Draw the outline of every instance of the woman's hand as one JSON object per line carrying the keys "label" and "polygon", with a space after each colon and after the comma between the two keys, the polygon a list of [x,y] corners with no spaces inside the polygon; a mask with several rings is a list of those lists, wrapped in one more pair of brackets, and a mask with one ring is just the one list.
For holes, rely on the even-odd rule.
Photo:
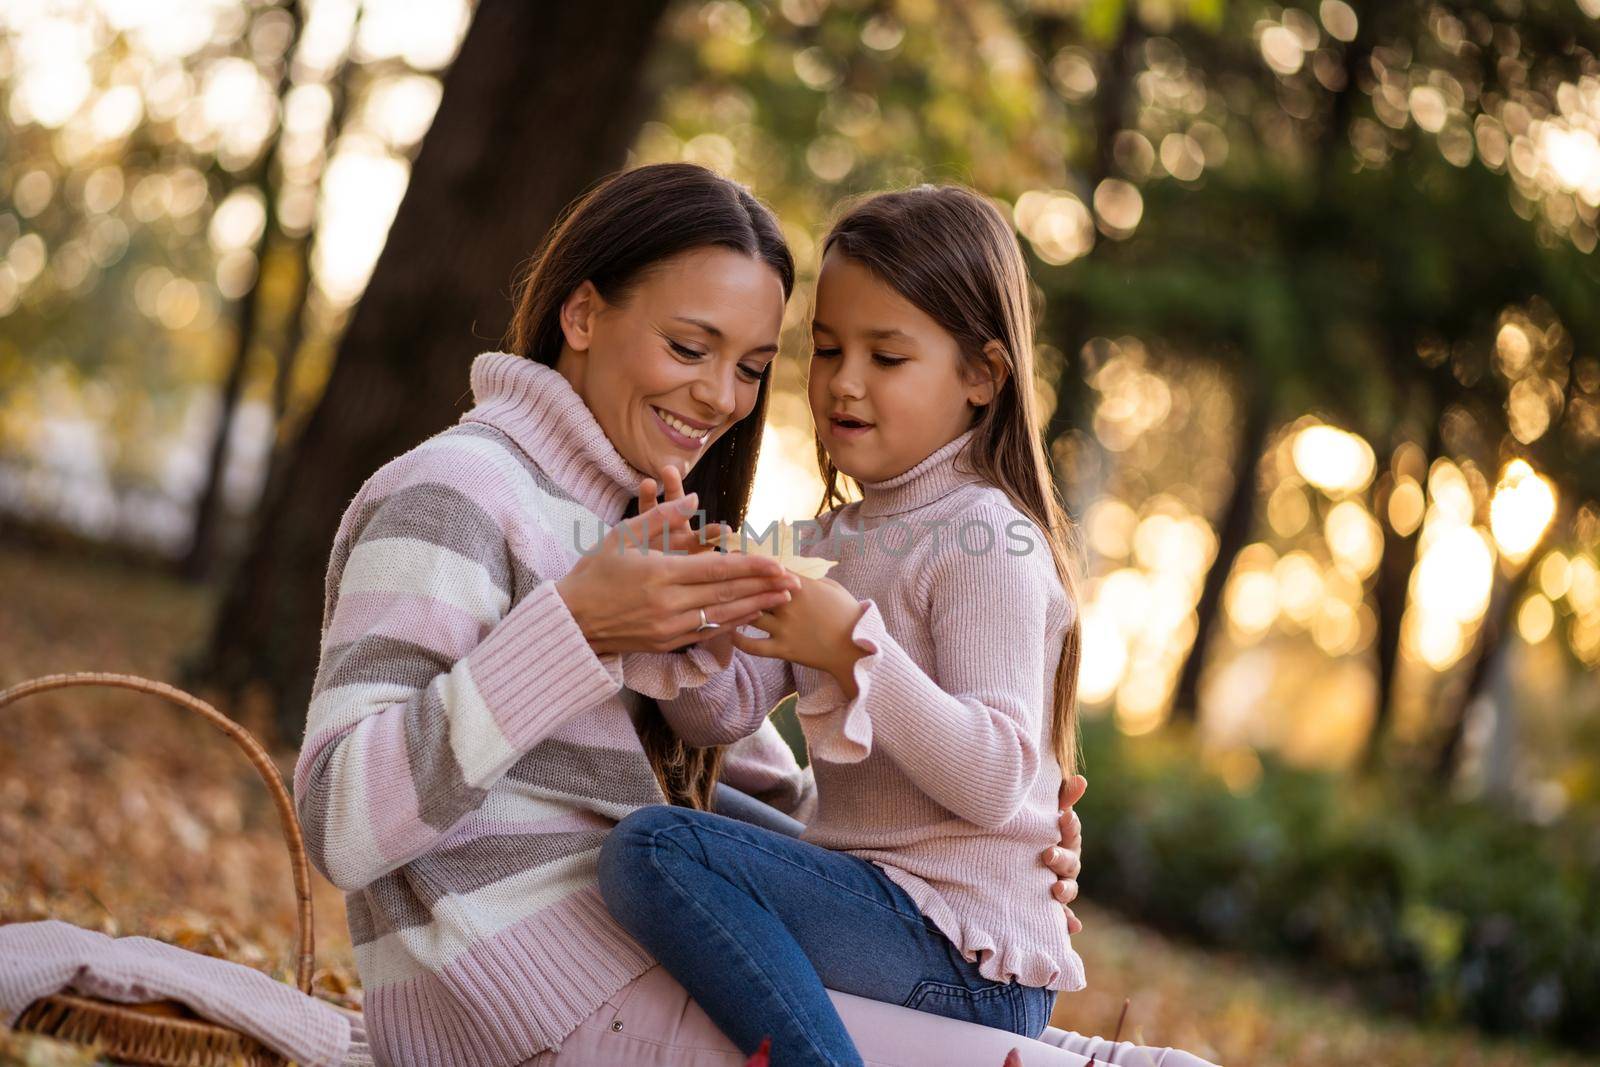
{"label": "woman's hand", "polygon": [[798,580],[771,558],[695,550],[701,536],[689,526],[698,499],[692,494],[659,504],[613,528],[595,551],[581,558],[569,573],[557,582],[557,589],[595,653],[671,651],[719,634],[718,630],[698,630],[702,619],[729,628],[754,620],[761,611],[786,604]]}
{"label": "woman's hand", "polygon": [[[693,554],[711,551],[731,538],[733,531],[724,523],[710,523],[699,529],[693,528],[688,519],[695,513],[692,501],[687,506],[690,510],[680,516],[668,516],[669,526],[664,538],[659,536],[649,544],[652,548],[660,541],[664,546],[664,550],[672,553]],[[665,469],[660,490],[664,504],[680,503],[685,497],[682,476],[674,466],[668,465]],[[638,489],[637,514],[641,516],[657,506],[658,484],[653,478],[641,479]]]}
{"label": "woman's hand", "polygon": [[[669,536],[670,551],[693,554],[714,551],[718,545],[728,543],[735,532],[725,523],[708,523],[697,530],[691,529],[686,519],[681,528],[672,530]],[[722,626],[697,643],[722,661],[728,659],[733,652],[732,641],[737,626],[750,619]],[[665,468],[661,490],[663,500],[670,503],[681,500],[685,495],[681,476],[676,467],[669,464]],[[654,479],[646,478],[641,481],[638,491],[638,511],[641,515],[655,505],[657,485]],[[797,579],[785,586],[792,593],[798,585]]]}
{"label": "woman's hand", "polygon": [[1067,917],[1069,934],[1081,932],[1082,924],[1069,905],[1078,895],[1077,878],[1081,868],[1081,823],[1073,807],[1086,791],[1087,781],[1083,775],[1073,775],[1063,781],[1059,795],[1059,829],[1061,837],[1058,845],[1047,848],[1041,856],[1041,862],[1057,876],[1058,880],[1052,886],[1051,892],[1055,899],[1062,904]]}
{"label": "woman's hand", "polygon": [[856,695],[853,673],[854,664],[868,653],[852,641],[851,634],[864,609],[857,599],[837,582],[826,578],[818,580],[794,576],[800,585],[788,604],[763,611],[752,623],[770,635],[763,639],[736,633],[732,638],[734,646],[750,654],[782,659],[812,667],[833,675],[850,700]]}

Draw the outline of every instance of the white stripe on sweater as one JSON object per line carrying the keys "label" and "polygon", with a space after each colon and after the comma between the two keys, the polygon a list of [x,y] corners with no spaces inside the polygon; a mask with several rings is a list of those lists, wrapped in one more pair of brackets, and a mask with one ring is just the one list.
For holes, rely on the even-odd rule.
{"label": "white stripe on sweater", "polygon": [[553,536],[557,543],[576,552],[580,546],[574,543],[575,524],[580,533],[582,546],[591,547],[605,527],[595,514],[577,502],[548,493],[509,452],[503,443],[469,435],[445,434],[429,440],[414,450],[418,453],[440,450],[469,454],[492,464],[515,494],[521,515]]}
{"label": "white stripe on sweater", "polygon": [[[376,830],[370,819],[370,804],[367,792],[369,772],[366,767],[366,753],[372,722],[356,726],[334,751],[327,765],[321,785],[327,799],[328,811],[323,821],[324,833],[322,856],[330,877],[337,885],[360,885],[373,872],[385,867]],[[397,785],[409,791],[413,788],[408,780]]]}
{"label": "white stripe on sweater", "polygon": [[449,736],[452,749],[464,780],[473,787],[487,790],[522,753],[502,732],[493,713],[485,702],[472,676],[469,659],[461,659],[451,671],[435,679],[431,688],[436,687],[445,706],[449,711]]}
{"label": "white stripe on sweater", "polygon": [[332,687],[321,692],[311,701],[308,712],[307,741],[313,741],[324,732],[348,727],[389,706],[414,699],[420,699],[420,691],[403,683],[391,682],[367,682]]}
{"label": "white stripe on sweater", "polygon": [[360,592],[404,593],[433,598],[468,613],[485,626],[492,626],[509,611],[510,595],[495,584],[487,569],[481,564],[447,548],[417,538],[397,537],[363,540],[355,545],[342,573],[338,593],[341,598]]}
{"label": "white stripe on sweater", "polygon": [[500,786],[488,793],[483,803],[468,819],[473,825],[500,823],[533,823],[569,817],[584,810],[584,804],[575,804],[571,794],[552,794],[563,799],[552,800],[535,787],[502,778]]}
{"label": "white stripe on sweater", "polygon": [[360,974],[380,976],[383,985],[428,972],[439,972],[475,944],[528,919],[571,894],[595,885],[598,847],[519,873],[468,894],[443,896],[432,907],[434,921],[428,925],[401,929],[353,949]]}

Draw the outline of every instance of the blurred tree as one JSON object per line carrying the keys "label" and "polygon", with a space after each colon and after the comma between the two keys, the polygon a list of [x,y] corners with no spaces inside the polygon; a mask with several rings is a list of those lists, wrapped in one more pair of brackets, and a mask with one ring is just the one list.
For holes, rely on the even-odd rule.
{"label": "blurred tree", "polygon": [[[1458,697],[1469,700],[1495,656],[1498,614],[1515,610],[1517,596],[1491,597],[1491,611],[1461,620],[1459,651],[1419,654],[1414,579],[1427,559],[1421,515],[1438,504],[1431,470],[1467,479],[1475,509],[1464,521],[1482,534],[1497,472],[1520,456],[1555,483],[1564,504],[1596,500],[1600,362],[1595,357],[1600,23],[1558,0],[1304,0],[1223,4],[1216,0],[971,0],[955,7],[869,0],[676,0],[654,55],[654,82],[665,87],[655,121],[644,125],[635,159],[689,158],[751,183],[779,210],[804,271],[815,267],[815,240],[843,196],[918,180],[962,179],[989,193],[1010,213],[1032,257],[1042,303],[1040,387],[1063,483],[1076,508],[1092,519],[1091,504],[1120,504],[1136,524],[1174,500],[1206,556],[1158,634],[1141,632],[1144,660],[1125,656],[1122,682],[1157,675],[1177,718],[1197,713],[1207,655],[1237,643],[1228,600],[1240,553],[1252,540],[1308,559],[1321,581],[1340,583],[1361,631],[1329,656],[1366,656],[1372,646],[1378,693],[1371,744],[1385,738],[1397,694],[1425,693],[1431,718],[1426,757],[1463,722]],[[457,370],[431,332],[413,380],[377,358],[420,310],[396,242],[419,241],[415,191],[344,354],[364,351],[311,422],[322,451],[290,455],[270,483],[307,480],[323,503],[323,527],[337,512],[332,484],[366,471],[449,417],[436,409],[411,426],[403,393],[422,409]],[[1208,393],[1187,398],[1233,412],[1179,430],[1155,422],[1106,444],[1114,399],[1102,361],[1120,351],[1149,356],[1152,381],[1205,372]],[[1371,442],[1375,470],[1367,484],[1320,491],[1292,469],[1287,446],[1302,418],[1330,421]],[[1325,520],[1340,503],[1373,522],[1381,544],[1370,567],[1336,559]],[[290,566],[320,569],[327,532],[252,557],[287,581]],[[504,310],[463,297],[471,271],[446,288],[446,320],[497,322]],[[1283,487],[1306,510],[1291,534],[1271,522],[1270,496]],[[93,349],[61,315],[31,336]],[[370,381],[386,383],[370,417],[348,404]],[[1163,566],[1125,553],[1117,565],[1155,580]],[[385,444],[348,463],[343,433]],[[224,618],[252,613],[240,581]],[[1395,499],[1412,500],[1417,521],[1396,523]],[[299,520],[263,518],[271,540]],[[382,291],[405,305],[399,313],[377,312]],[[262,613],[277,619],[315,614],[306,606]],[[798,385],[795,361],[780,365],[784,388]],[[1174,385],[1171,427],[1187,416]],[[444,182],[447,164],[430,162],[430,182]],[[281,370],[275,390],[282,402],[291,376]]]}
{"label": "blurred tree", "polygon": [[[1223,369],[1234,392],[1232,488],[1202,502],[1218,538],[1197,597],[1195,635],[1174,679],[1173,715],[1196,715],[1200,677],[1238,553],[1260,530],[1261,458],[1283,421],[1311,411],[1375,442],[1377,491],[1355,496],[1382,524],[1382,556],[1360,590],[1373,604],[1379,697],[1372,744],[1382,738],[1403,666],[1401,630],[1418,555],[1418,525],[1396,530],[1386,508],[1398,460],[1421,451],[1420,485],[1432,460],[1451,455],[1485,471],[1523,454],[1566,493],[1589,499],[1582,473],[1599,465],[1600,419],[1568,362],[1546,361],[1534,377],[1490,361],[1502,312],[1543,298],[1582,352],[1596,352],[1595,202],[1541,153],[1540,132],[1580,131],[1598,72],[1596,21],[1561,4],[1319,2],[1284,5],[1092,0],[1063,4],[972,2],[956,13],[914,6],[793,0],[772,8],[726,1],[680,5],[671,21],[675,88],[641,145],[647,158],[695,158],[745,176],[799,228],[821,228],[839,196],[908,181],[956,177],[1003,199],[1037,261],[1034,275],[1045,299],[1040,339],[1059,350],[1049,437],[1071,462],[1067,487],[1085,504],[1145,475],[1128,469],[1104,484],[1096,428],[1098,366],[1085,341],[1126,336]],[[1513,411],[1543,402],[1547,425]],[[1471,434],[1438,432],[1452,419]]]}
{"label": "blurred tree", "polygon": [[[1536,17],[1525,42],[1471,4],[1452,9],[1431,3],[1345,6],[1354,40],[1304,56],[1301,37],[1318,33],[1305,14],[1289,8],[1277,28],[1292,27],[1293,70],[1275,69],[1253,50],[1234,48],[1235,31],[1216,34],[1195,23],[1169,28],[1168,53],[1146,70],[1194,65],[1207,82],[1229,85],[1230,111],[1261,123],[1250,97],[1275,94],[1282,109],[1275,155],[1255,149],[1253,168],[1230,167],[1195,183],[1147,187],[1138,233],[1117,247],[1104,242],[1063,272],[1074,334],[1127,332],[1142,337],[1183,337],[1196,354],[1229,353],[1242,410],[1233,489],[1218,521],[1218,547],[1196,608],[1197,634],[1175,687],[1174,715],[1194,716],[1203,660],[1234,559],[1254,533],[1255,465],[1275,411],[1322,410],[1376,441],[1390,439],[1415,396],[1427,397],[1434,425],[1449,406],[1469,403],[1491,439],[1512,442],[1505,397],[1492,376],[1470,373],[1451,359],[1427,365],[1417,353],[1430,340],[1451,351],[1485,343],[1501,309],[1544,295],[1591,352],[1600,344],[1593,260],[1563,240],[1516,216],[1504,182],[1479,166],[1443,154],[1424,136],[1391,139],[1377,163],[1361,154],[1379,128],[1370,99],[1382,86],[1383,61],[1436,65],[1479,80],[1466,97],[1489,105],[1515,94],[1534,72],[1547,83],[1580,77],[1592,62],[1595,33],[1584,18]],[[1389,529],[1390,546],[1378,576],[1380,696],[1375,743],[1392,700],[1406,590],[1415,561],[1415,539]],[[1596,458],[1593,436],[1542,451],[1541,469],[1575,492]],[[1223,127],[1235,155],[1263,134],[1236,121]],[[1250,12],[1258,39],[1266,40],[1260,14]],[[1127,82],[1117,77],[1100,81],[1099,93]],[[1470,23],[1479,47],[1458,38]],[[1285,85],[1297,88],[1304,98],[1285,98]],[[1500,63],[1481,57],[1510,48]],[[1155,94],[1136,79],[1146,103]],[[1151,130],[1147,114],[1134,128]]]}
{"label": "blurred tree", "polygon": [[505,288],[561,209],[596,178],[618,165],[645,112],[640,76],[665,0],[611,0],[581,5],[529,5],[516,0],[484,0],[446,79],[438,113],[421,146],[408,187],[371,279],[340,344],[331,379],[291,456],[269,484],[253,539],[222,601],[209,647],[193,668],[197,677],[231,692],[259,684],[274,700],[285,739],[297,737],[314,675],[323,602],[321,580],[340,515],[361,483],[382,464],[448,424],[464,408],[466,368],[477,350],[501,337],[510,314]]}
{"label": "blurred tree", "polygon": [[[256,375],[237,357],[273,348],[276,292],[240,302],[240,289],[276,272],[270,245],[283,236],[277,194],[299,194],[292,237],[304,237],[314,224],[316,183],[305,160],[295,162],[295,183],[280,182],[281,165],[262,170],[283,147],[285,104],[311,102],[329,75],[318,64],[348,53],[349,32],[340,41],[338,3],[305,4],[323,60],[308,62],[300,49],[302,4],[201,5],[182,15],[88,3],[13,7],[0,14],[8,32],[0,35],[0,128],[9,149],[0,163],[0,253],[19,235],[36,260],[21,276],[0,263],[0,437],[9,448],[4,467],[35,466],[30,492],[5,504],[27,523],[73,525],[97,540],[127,539],[178,557],[192,539],[191,495],[198,492],[201,551],[238,492],[222,492],[227,429]],[[98,474],[98,485],[29,440],[30,416],[67,420],[91,396],[115,398],[96,412],[94,433],[73,462]],[[42,411],[35,397],[46,382],[59,383]],[[248,456],[230,475],[252,473]],[[6,196],[21,183],[23,204]],[[219,386],[221,415],[209,410]],[[83,513],[101,516],[83,530]]]}
{"label": "blurred tree", "polygon": [[285,98],[292,85],[293,58],[306,17],[298,0],[291,0],[281,6],[274,5],[254,15],[258,21],[276,14],[284,22],[282,51],[278,57],[274,91],[274,132],[255,158],[238,176],[237,189],[259,194],[264,218],[250,250],[257,267],[244,291],[232,301],[233,338],[221,392],[220,407],[205,469],[205,479],[195,505],[189,547],[180,567],[184,575],[192,580],[205,579],[215,562],[225,467],[237,409],[244,390],[252,349],[258,343],[257,324],[260,307],[259,291],[267,252],[273,241],[282,237],[277,208],[279,188],[279,147],[283,142],[282,119]]}
{"label": "blurred tree", "polygon": [[[260,191],[265,220],[250,252],[257,266],[243,294],[231,301],[235,328],[232,351],[222,389],[222,410],[210,450],[206,479],[195,505],[193,531],[181,569],[189,579],[210,578],[224,552],[220,545],[229,518],[222,507],[222,486],[228,459],[232,424],[249,375],[251,353],[265,350],[272,356],[271,422],[275,433],[264,484],[286,459],[293,428],[288,422],[290,394],[297,363],[306,334],[315,278],[312,255],[315,232],[314,222],[286,221],[279,207],[291,183],[284,155],[300,151],[286,142],[287,134],[281,119],[269,147],[241,177],[240,188]],[[347,50],[329,75],[315,68],[297,71],[294,51],[305,20],[299,0],[284,5],[292,29],[276,85],[280,116],[291,92],[309,85],[326,86],[329,114],[321,133],[320,159],[312,166],[303,161],[294,180],[311,188],[321,176],[332,148],[346,128],[357,64]],[[276,258],[284,263],[290,277],[286,298],[263,284]],[[351,37],[358,36],[359,13]],[[368,83],[378,79],[368,71]]]}
{"label": "blurred tree", "polygon": [[[278,346],[271,407],[274,425],[277,431],[272,463],[275,468],[285,460],[293,437],[292,428],[286,422],[292,385],[308,326],[309,305],[314,279],[312,260],[313,233],[308,227],[299,232],[283,235],[292,247],[294,266],[293,289],[284,312],[285,334]],[[357,65],[347,56],[339,64],[328,85],[330,95],[329,118],[323,144],[323,159],[346,125],[352,93],[351,79]]]}

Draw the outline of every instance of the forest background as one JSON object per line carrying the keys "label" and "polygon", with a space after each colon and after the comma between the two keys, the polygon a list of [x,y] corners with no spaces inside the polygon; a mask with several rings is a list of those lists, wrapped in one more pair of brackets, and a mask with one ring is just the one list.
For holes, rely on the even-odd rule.
{"label": "forest background", "polygon": [[[809,517],[820,495],[802,384],[816,243],[845,197],[943,179],[974,184],[1011,217],[1030,260],[1041,314],[1039,391],[1062,492],[1085,533],[1086,898],[1101,929],[1107,987],[1068,1026],[1107,1030],[1123,994],[1143,1006],[1146,1037],[1252,1061],[1508,1062],[1600,1045],[1600,319],[1600,0],[1326,0],[1278,6],[1241,0],[601,0],[577,6],[497,0],[12,0],[0,4],[0,685],[57,669],[137,669],[204,691],[293,761],[314,666],[325,562],[339,513],[367,474],[464,411],[468,362],[503,336],[511,279],[565,203],[619,165],[692,159],[747,183],[777,210],[799,264],[751,520]],[[0,919],[58,916],[172,938],[271,968],[292,920],[260,866],[275,849],[270,812],[213,737],[137,700],[58,697],[20,707],[0,723],[0,850],[23,859],[0,876]],[[324,890],[325,993],[359,1001],[335,895]],[[1330,995],[1341,1005],[1332,1031],[1304,1023]],[[1216,990],[1201,977],[1222,961],[1241,976]],[[1138,962],[1153,952],[1192,984]],[[1292,960],[1290,994],[1272,976]]]}

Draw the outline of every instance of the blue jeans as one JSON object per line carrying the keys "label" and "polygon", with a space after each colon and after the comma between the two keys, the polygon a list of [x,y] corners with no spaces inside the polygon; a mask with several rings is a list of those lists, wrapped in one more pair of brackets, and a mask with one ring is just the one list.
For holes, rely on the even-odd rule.
{"label": "blue jeans", "polygon": [[600,890],[611,913],[680,982],[725,1034],[747,1054],[771,1035],[774,1067],[804,1064],[861,1065],[861,1059],[827,995],[827,988],[1035,1037],[1045,1030],[1055,995],[1049,990],[987,980],[918,909],[907,894],[869,862],[716,814],[659,805],[633,812],[607,837],[599,858]]}
{"label": "blue jeans", "polygon": [[799,838],[806,826],[787,814],[748,794],[729,786],[722,781],[715,784],[712,807],[716,813],[792,837]]}

